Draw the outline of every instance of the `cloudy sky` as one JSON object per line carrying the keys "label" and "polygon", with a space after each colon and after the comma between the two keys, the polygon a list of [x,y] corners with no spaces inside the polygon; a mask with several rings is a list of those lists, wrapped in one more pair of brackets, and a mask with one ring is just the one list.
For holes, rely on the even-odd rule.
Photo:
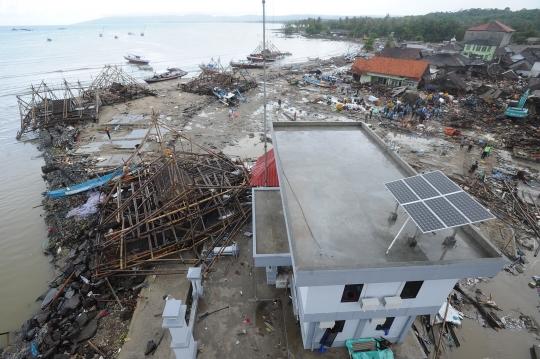
{"label": "cloudy sky", "polygon": [[[185,15],[194,13],[216,15],[229,15],[262,14],[262,0],[201,0],[197,1],[177,0],[95,0],[89,1],[69,0],[0,0],[0,26],[33,25],[66,25],[109,16],[168,15]],[[473,7],[478,8],[497,8],[502,9],[508,6],[513,10],[538,8],[540,4],[539,0],[517,0],[513,1],[491,0],[464,0],[444,1],[422,0],[409,1],[397,0],[366,1],[348,0],[292,0],[266,0],[266,6],[267,16],[297,14],[341,15],[355,16],[370,15],[384,15],[388,13],[395,16],[424,14],[436,11],[456,11]]]}

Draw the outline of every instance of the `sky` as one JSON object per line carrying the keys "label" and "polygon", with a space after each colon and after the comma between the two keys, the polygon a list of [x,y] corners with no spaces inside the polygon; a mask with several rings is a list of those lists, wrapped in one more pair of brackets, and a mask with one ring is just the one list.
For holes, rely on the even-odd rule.
{"label": "sky", "polygon": [[[177,0],[93,0],[89,2],[75,0],[0,0],[0,26],[47,25],[67,25],[110,16],[173,15],[205,14],[214,15],[255,15],[262,14],[262,0],[201,0],[197,1]],[[511,2],[500,0],[464,0],[444,1],[422,0],[409,1],[397,0],[363,1],[353,0],[266,0],[266,16],[279,15],[303,14],[358,16],[386,15],[388,13],[392,16],[419,15],[439,11],[457,11],[470,8],[496,8],[503,9],[508,6],[513,10],[539,8],[540,4],[538,0],[516,0]]]}

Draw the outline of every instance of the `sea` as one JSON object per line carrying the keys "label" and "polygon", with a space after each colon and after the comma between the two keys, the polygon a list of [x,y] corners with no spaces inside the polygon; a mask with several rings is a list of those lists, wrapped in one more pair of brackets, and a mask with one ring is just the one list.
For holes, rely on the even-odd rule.
{"label": "sea", "polygon": [[[28,93],[32,85],[37,87],[42,81],[51,86],[58,86],[65,80],[70,83],[80,82],[84,86],[89,85],[106,64],[118,66],[139,81],[169,67],[178,67],[190,73],[186,77],[196,76],[199,70],[198,64],[220,59],[221,64],[226,65],[232,60],[245,59],[263,40],[263,27],[261,23],[161,23],[157,24],[124,24],[110,25],[86,24],[63,26],[30,26],[31,31],[15,30],[11,27],[0,27],[0,188],[0,332],[15,331],[38,310],[41,302],[36,299],[45,292],[56,271],[43,253],[43,245],[47,240],[47,229],[42,218],[41,193],[47,189],[41,177],[41,167],[44,163],[34,143],[15,139],[20,126],[20,111],[16,96]],[[283,24],[269,23],[266,27],[266,38],[281,51],[293,53],[273,66],[305,61],[310,57],[327,58],[356,51],[348,42],[318,39],[307,39],[299,36],[287,37],[277,31]],[[151,71],[124,61],[123,55],[139,54],[150,60]],[[6,335],[0,337],[0,347],[6,346]],[[139,35],[144,29],[144,36]]]}

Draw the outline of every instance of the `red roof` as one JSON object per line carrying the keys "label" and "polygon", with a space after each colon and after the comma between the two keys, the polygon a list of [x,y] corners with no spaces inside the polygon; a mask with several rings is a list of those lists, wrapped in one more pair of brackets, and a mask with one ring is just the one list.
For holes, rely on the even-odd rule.
{"label": "red roof", "polygon": [[390,58],[375,56],[369,60],[361,59],[357,59],[352,66],[350,72],[354,74],[361,74],[374,73],[393,76],[404,77],[420,82],[423,75],[429,67],[429,61]]}
{"label": "red roof", "polygon": [[[274,153],[274,149],[267,152],[267,187],[279,187],[279,183],[276,166]],[[251,172],[251,181],[250,185],[253,187],[264,187],[264,154],[258,158],[256,163]]]}
{"label": "red roof", "polygon": [[498,21],[491,21],[491,22],[481,25],[473,27],[467,29],[467,31],[484,31],[503,32],[515,32],[515,30],[505,25]]}

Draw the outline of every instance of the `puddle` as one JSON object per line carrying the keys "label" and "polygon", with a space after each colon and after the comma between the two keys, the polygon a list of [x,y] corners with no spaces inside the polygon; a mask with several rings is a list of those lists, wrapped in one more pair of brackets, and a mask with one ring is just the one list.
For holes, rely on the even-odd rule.
{"label": "puddle", "polygon": [[[260,141],[259,135],[251,138],[248,137],[240,140],[233,145],[229,145],[223,149],[223,153],[230,155],[238,156],[242,158],[256,158],[264,154],[264,143]],[[267,145],[267,150],[272,149],[272,144],[268,142]]]}

